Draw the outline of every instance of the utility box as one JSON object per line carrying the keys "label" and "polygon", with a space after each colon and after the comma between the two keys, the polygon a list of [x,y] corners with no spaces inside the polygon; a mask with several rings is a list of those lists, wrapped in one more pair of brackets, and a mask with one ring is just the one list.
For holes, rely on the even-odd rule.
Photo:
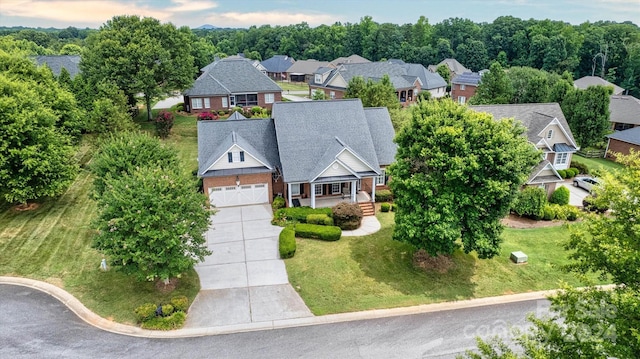
{"label": "utility box", "polygon": [[514,251],[516,252],[512,252],[511,251],[510,258],[514,263],[518,264],[527,263],[528,259],[528,256],[524,253],[521,251]]}

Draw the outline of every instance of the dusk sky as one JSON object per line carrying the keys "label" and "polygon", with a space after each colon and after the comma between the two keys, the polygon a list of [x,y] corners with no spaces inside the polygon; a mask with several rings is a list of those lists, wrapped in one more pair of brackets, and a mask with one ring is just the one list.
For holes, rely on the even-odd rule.
{"label": "dusk sky", "polygon": [[420,15],[426,16],[431,24],[453,17],[467,18],[477,22],[492,22],[497,16],[510,15],[524,19],[545,19],[560,20],[575,24],[590,21],[607,20],[620,22],[631,21],[640,25],[640,0],[424,0],[355,1],[349,0],[296,1],[290,0],[211,0],[131,0],[0,0],[0,26],[54,27],[63,28],[70,26],[96,28],[115,15],[136,15],[153,17],[165,22],[171,22],[178,26],[186,25],[193,28],[206,24],[222,27],[248,27],[252,25],[282,25],[295,24],[305,21],[312,27],[322,24],[332,24],[338,21],[356,23],[365,15],[372,16],[374,21],[381,23],[388,22],[399,24],[416,22]]}

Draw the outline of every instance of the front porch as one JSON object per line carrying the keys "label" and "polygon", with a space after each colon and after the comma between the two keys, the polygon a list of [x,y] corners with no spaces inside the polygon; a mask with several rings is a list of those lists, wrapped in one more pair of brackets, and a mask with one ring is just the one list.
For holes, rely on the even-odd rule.
{"label": "front porch", "polygon": [[[321,208],[332,207],[342,202],[351,202],[350,196],[334,195],[328,195],[330,196],[315,197],[315,208]],[[360,191],[356,193],[356,203],[372,202],[370,195],[364,191]],[[301,206],[311,206],[311,198],[300,198],[299,201]]]}

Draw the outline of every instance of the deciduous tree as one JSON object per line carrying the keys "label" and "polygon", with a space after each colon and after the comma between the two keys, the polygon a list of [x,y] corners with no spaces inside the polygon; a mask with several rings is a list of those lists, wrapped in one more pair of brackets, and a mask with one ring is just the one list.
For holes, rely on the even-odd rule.
{"label": "deciduous tree", "polygon": [[583,147],[596,146],[602,144],[610,128],[609,115],[609,105],[612,88],[601,86],[591,86],[584,90],[575,89],[569,92],[561,104],[562,109],[573,134],[579,145]]}
{"label": "deciduous tree", "polygon": [[497,62],[493,62],[490,67],[489,72],[484,74],[474,96],[470,99],[470,103],[475,104],[506,104],[510,103],[512,92],[512,87],[510,82],[501,65]]}
{"label": "deciduous tree", "polygon": [[412,117],[409,123],[400,130],[396,138],[398,149],[395,162],[389,169],[392,179],[390,184],[397,207],[393,238],[426,250],[431,255],[451,255],[458,246],[457,241],[461,239],[463,250],[467,253],[475,250],[480,258],[490,258],[498,254],[502,227],[500,220],[508,213],[511,202],[517,191],[527,178],[530,170],[539,160],[539,155],[523,135],[525,131],[523,127],[512,120],[494,120],[490,115],[479,113],[449,101],[422,101],[412,108]]}

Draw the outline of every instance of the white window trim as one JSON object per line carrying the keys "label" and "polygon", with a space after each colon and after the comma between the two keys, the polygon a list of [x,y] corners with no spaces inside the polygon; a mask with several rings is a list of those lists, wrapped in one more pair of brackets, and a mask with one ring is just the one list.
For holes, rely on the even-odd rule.
{"label": "white window trim", "polygon": [[227,158],[229,157],[229,153],[231,153],[231,157],[232,161],[229,163],[237,163],[244,162],[246,154],[245,155],[244,151],[234,151],[232,152],[228,152],[227,154]]}
{"label": "white window trim", "polygon": [[550,139],[552,138],[554,133],[553,129],[549,129],[546,136],[546,139]]}
{"label": "white window trim", "polygon": [[264,100],[266,104],[269,104],[274,103],[274,94],[272,93],[265,93],[264,96]]}
{"label": "white window trim", "polygon": [[329,99],[335,99],[335,91],[330,91],[329,97],[331,98]]}
{"label": "white window trim", "polygon": [[[332,183],[331,186],[331,193],[334,194],[341,194],[341,183]],[[336,187],[337,185],[337,189],[336,191]]]}
{"label": "white window trim", "polygon": [[314,82],[318,84],[321,84],[322,82],[322,75],[320,74],[315,74],[314,77]]}
{"label": "white window trim", "polygon": [[458,96],[458,103],[461,104],[465,104],[466,100],[466,97],[464,96]]}
{"label": "white window trim", "polygon": [[203,99],[204,104],[204,108],[211,108],[210,99],[210,97],[209,99],[208,97]]}
{"label": "white window trim", "polygon": [[314,191],[316,196],[322,196],[323,194],[323,185],[321,184],[314,184]]}
{"label": "white window trim", "polygon": [[229,107],[228,104],[228,98],[226,97],[221,97],[222,107],[225,108]]}
{"label": "white window trim", "polygon": [[460,90],[465,90],[466,87],[465,84],[460,84],[459,87]]}
{"label": "white window trim", "polygon": [[567,164],[568,158],[568,153],[566,152],[562,152],[560,153],[556,153],[554,164],[557,165],[563,165]]}
{"label": "white window trim", "polygon": [[203,107],[202,102],[202,98],[193,98],[192,97],[191,102],[192,109],[202,109]]}
{"label": "white window trim", "polygon": [[291,195],[293,196],[297,196],[301,194],[300,188],[301,190],[301,184],[299,183],[295,183],[290,185],[291,187]]}
{"label": "white window trim", "polygon": [[382,186],[386,185],[386,170],[384,169],[381,170],[381,175],[376,177],[375,176],[375,180],[376,186]]}

